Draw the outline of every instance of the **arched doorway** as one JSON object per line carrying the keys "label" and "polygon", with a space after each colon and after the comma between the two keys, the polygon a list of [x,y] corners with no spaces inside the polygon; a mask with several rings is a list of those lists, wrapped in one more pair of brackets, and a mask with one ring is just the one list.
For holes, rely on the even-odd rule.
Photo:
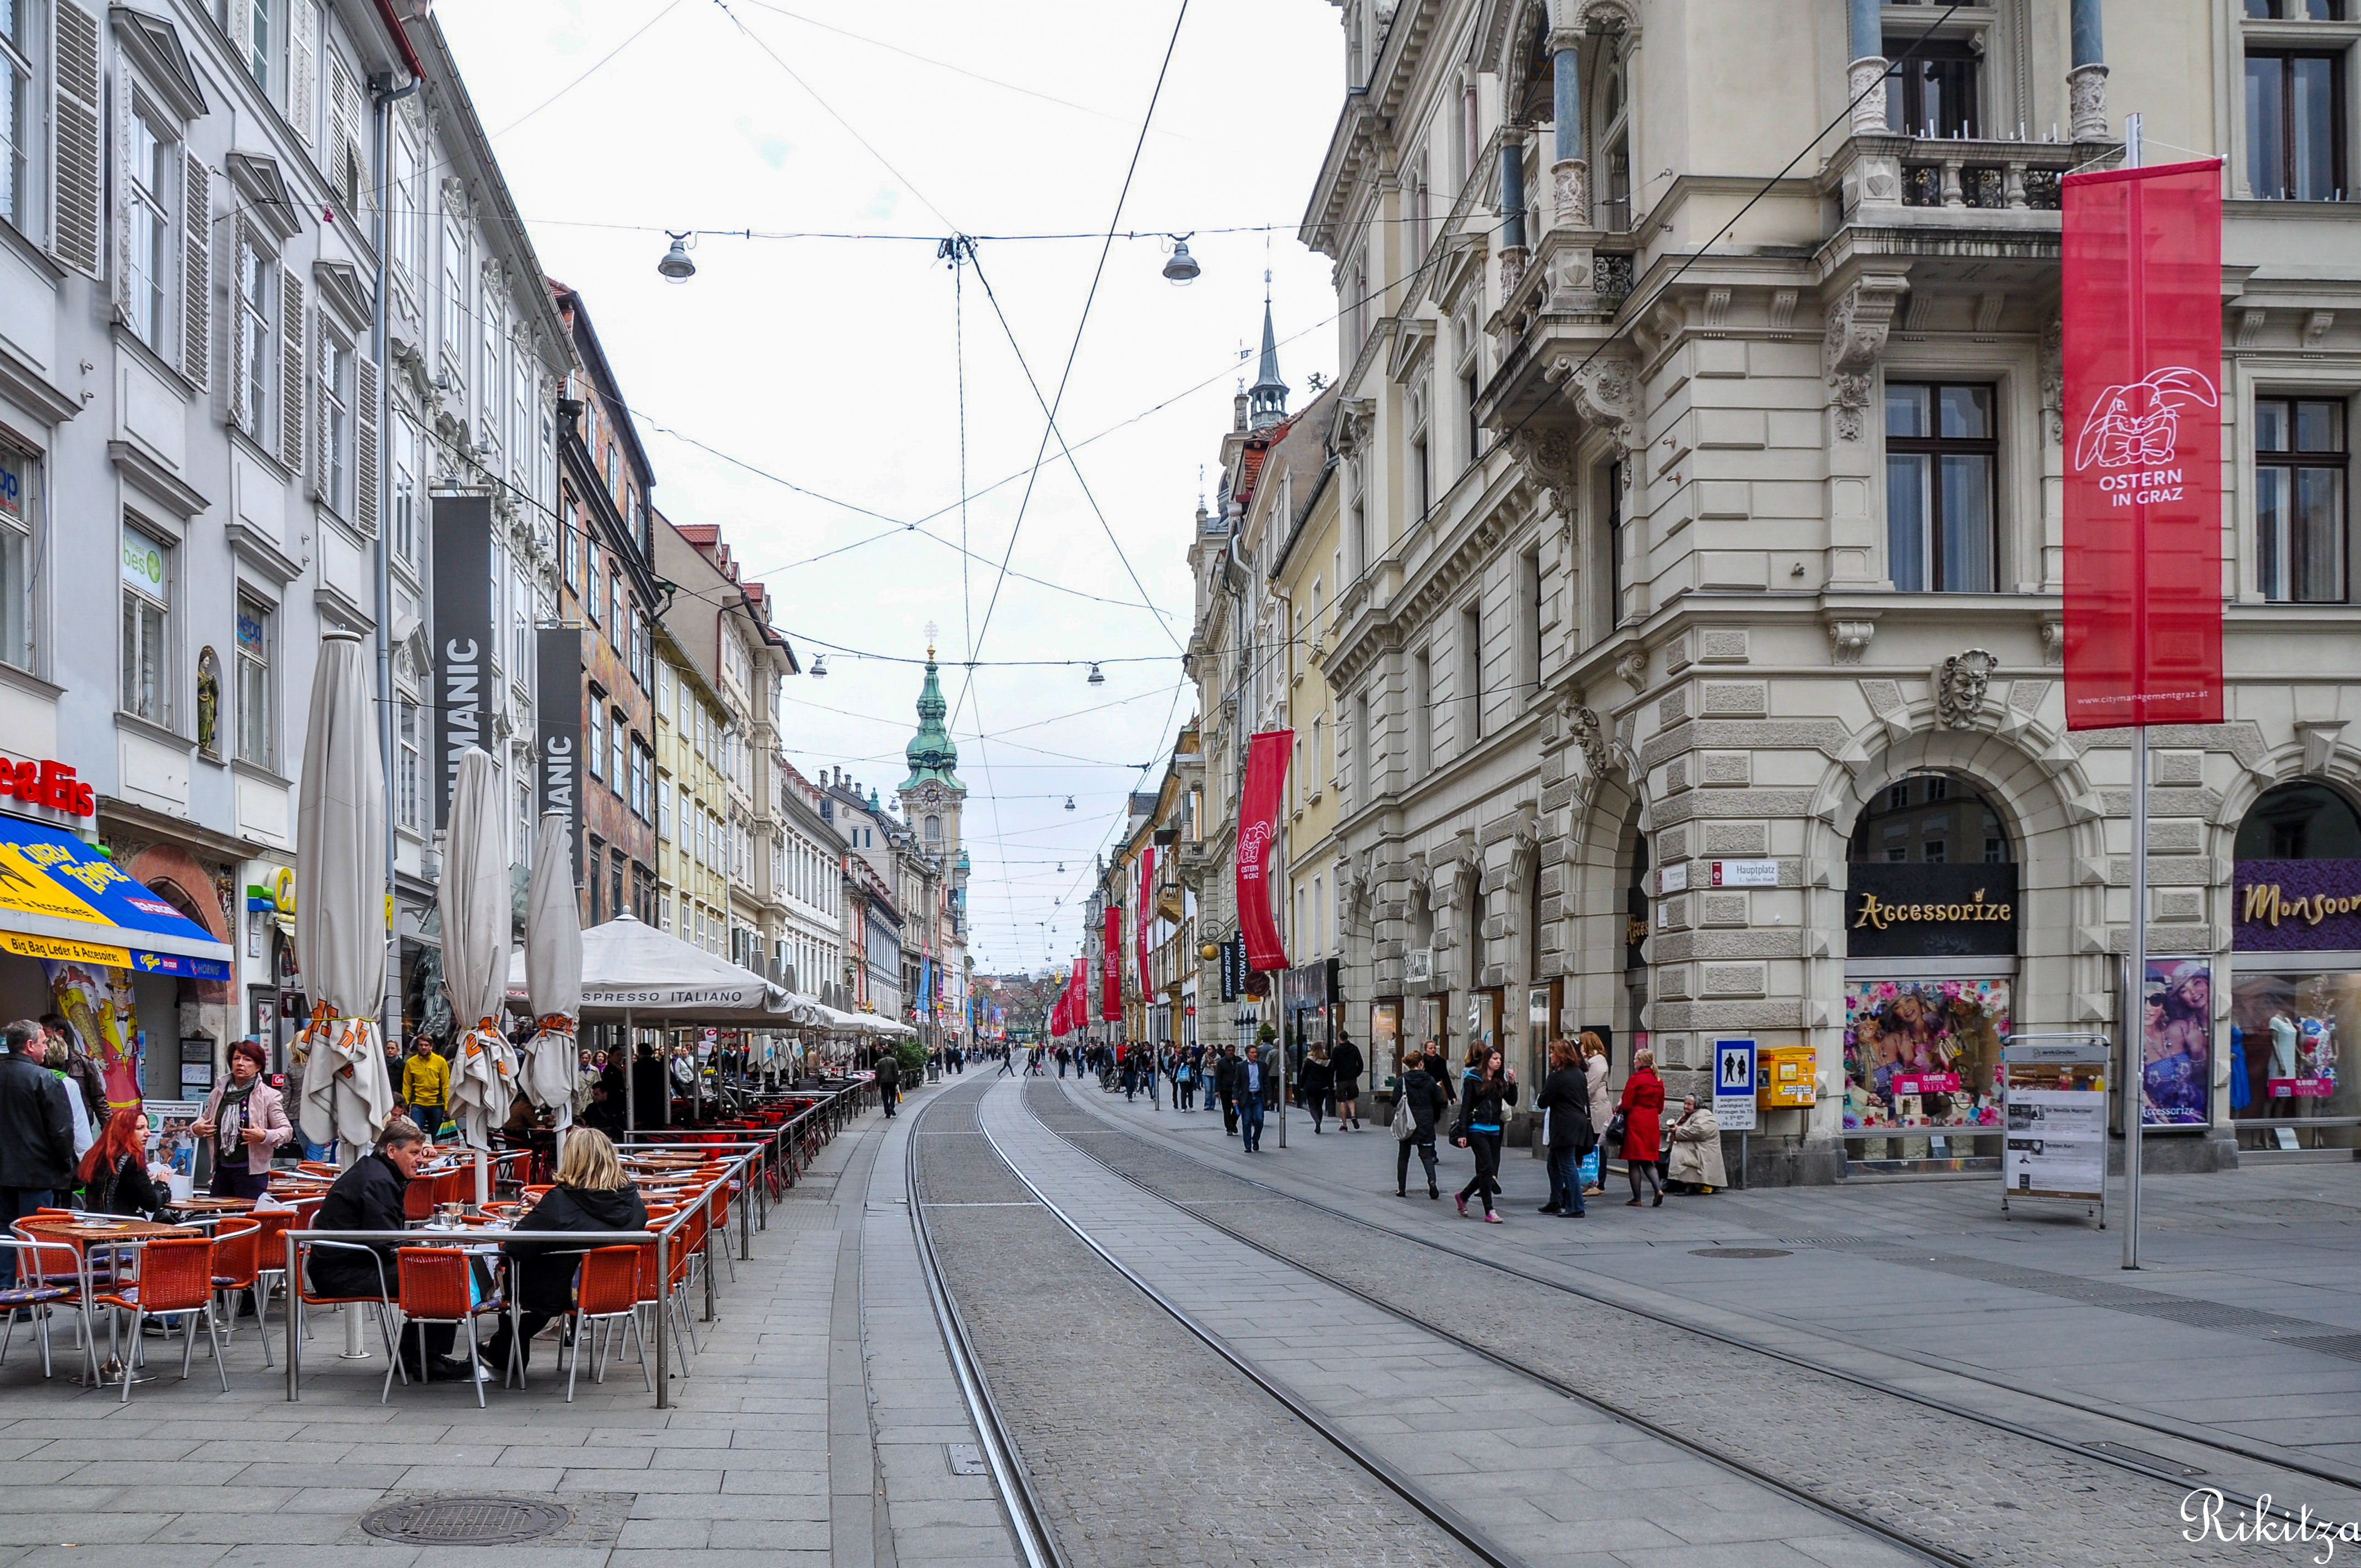
{"label": "arched doorway", "polygon": [[2020,926],[2015,837],[1999,804],[1963,775],[1938,770],[1900,774],[1870,795],[1849,839],[1845,933],[1842,1135],[1855,1168],[1912,1169],[1965,1168],[1967,1160],[1997,1162],[2001,1127],[1996,1090],[2002,1040],[2011,1029]]}
{"label": "arched doorway", "polygon": [[2235,840],[2232,896],[2233,945],[2227,1101],[2240,1148],[2258,1154],[2356,1146],[2356,1127],[2323,1124],[2361,1113],[2361,1087],[2340,1067],[2341,1043],[2361,1028],[2361,812],[2340,787],[2309,778],[2279,785],[2258,796],[2241,819]]}

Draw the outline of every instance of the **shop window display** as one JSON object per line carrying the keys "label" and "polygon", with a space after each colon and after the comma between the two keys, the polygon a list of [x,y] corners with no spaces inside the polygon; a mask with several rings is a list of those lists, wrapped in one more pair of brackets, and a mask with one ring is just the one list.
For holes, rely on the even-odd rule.
{"label": "shop window display", "polygon": [[2210,1122],[2210,1055],[2211,965],[2205,961],[2164,959],[2148,961],[2143,987],[2143,1124],[2150,1126],[2203,1125]]}
{"label": "shop window display", "polygon": [[[2233,986],[2228,1095],[2233,1120],[2286,1120],[2361,1114],[2361,1091],[2340,1071],[2340,1036],[2361,1025],[2361,972],[2257,973],[2241,970]],[[2340,1143],[2351,1142],[2352,1129],[2334,1129]]]}
{"label": "shop window display", "polygon": [[2001,1118],[1997,1089],[2002,1041],[2011,1028],[2011,982],[2004,979],[1856,980],[1846,984],[1844,1052],[1846,1084],[1842,1125],[1850,1132],[1891,1128],[1998,1127]]}

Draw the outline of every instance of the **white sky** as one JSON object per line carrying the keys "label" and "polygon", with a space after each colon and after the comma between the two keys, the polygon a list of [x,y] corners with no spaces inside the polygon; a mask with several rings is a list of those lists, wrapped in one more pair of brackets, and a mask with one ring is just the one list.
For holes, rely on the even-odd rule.
{"label": "white sky", "polygon": [[[1187,289],[1163,281],[1156,240],[1115,241],[1059,418],[1091,491],[1162,620],[1149,613],[1053,442],[1009,565],[1073,593],[1010,576],[984,619],[1045,422],[976,274],[964,280],[969,562],[960,555],[960,422],[951,274],[929,243],[700,236],[696,279],[675,287],[655,274],[666,228],[987,236],[1082,232],[1081,241],[979,240],[978,256],[1045,397],[1052,396],[1171,27],[1176,0],[850,5],[835,0],[445,0],[436,7],[545,269],[584,293],[655,466],[657,504],[676,522],[719,523],[807,668],[828,645],[916,659],[937,621],[968,805],[974,951],[983,970],[1027,968],[1075,951],[1093,856],[1119,828],[1125,794],[1194,708],[1176,658],[1192,611],[1184,553],[1201,480],[1229,422],[1239,347],[1257,337],[1267,263],[1291,408],[1309,401],[1308,373],[1335,371],[1328,266],[1293,238],[1342,99],[1337,12],[1319,0],[1191,0],[1120,227],[1186,234],[1205,273]],[[838,765],[892,799],[921,672],[830,652],[827,680],[790,679],[784,711],[789,757],[810,776]],[[1082,668],[980,667],[961,707],[971,625],[983,660],[1113,660],[1096,688]],[[798,493],[690,444],[689,441],[881,518]],[[586,79],[582,73],[653,18],[644,34]],[[1204,231],[1270,224],[1271,235]]]}

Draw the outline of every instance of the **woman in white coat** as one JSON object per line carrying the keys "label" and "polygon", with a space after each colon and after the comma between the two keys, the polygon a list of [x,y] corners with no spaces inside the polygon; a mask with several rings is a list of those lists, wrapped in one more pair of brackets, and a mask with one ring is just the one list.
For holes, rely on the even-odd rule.
{"label": "woman in white coat", "polygon": [[1710,1109],[1701,1108],[1695,1095],[1686,1097],[1679,1118],[1668,1121],[1664,1130],[1670,1151],[1667,1179],[1676,1190],[1708,1192],[1728,1184],[1718,1119]]}
{"label": "woman in white coat", "polygon": [[[1609,1089],[1609,1071],[1605,1044],[1596,1032],[1585,1030],[1580,1034],[1578,1041],[1587,1077],[1591,1122],[1595,1135],[1602,1139],[1613,1114],[1613,1101]],[[1584,1185],[1584,1195],[1602,1193],[1604,1189],[1596,1179]],[[1605,1149],[1603,1140],[1598,1152],[1598,1164],[1603,1174]]]}

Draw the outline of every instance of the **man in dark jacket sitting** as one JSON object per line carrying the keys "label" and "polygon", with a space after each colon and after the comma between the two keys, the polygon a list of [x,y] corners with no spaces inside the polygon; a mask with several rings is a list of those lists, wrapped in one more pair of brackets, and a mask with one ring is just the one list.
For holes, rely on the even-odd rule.
{"label": "man in dark jacket sitting", "polygon": [[[397,1115],[380,1132],[376,1148],[344,1172],[334,1183],[316,1214],[313,1228],[324,1231],[404,1231],[405,1192],[424,1154],[424,1137],[416,1123]],[[374,1245],[315,1243],[305,1249],[312,1292],[319,1296],[392,1299],[399,1292],[395,1242]],[[421,1365],[417,1333],[404,1334],[399,1343],[405,1366],[413,1379],[441,1381],[467,1380],[472,1369],[448,1357],[457,1330],[448,1322],[423,1324],[425,1362]]]}
{"label": "man in dark jacket sitting", "polygon": [[[73,1124],[63,1081],[44,1069],[45,1032],[41,1025],[28,1018],[9,1023],[5,1030],[6,1056],[0,1058],[0,1227],[53,1203],[59,1194],[74,1184]],[[0,1288],[15,1285],[16,1252],[0,1253]]]}

